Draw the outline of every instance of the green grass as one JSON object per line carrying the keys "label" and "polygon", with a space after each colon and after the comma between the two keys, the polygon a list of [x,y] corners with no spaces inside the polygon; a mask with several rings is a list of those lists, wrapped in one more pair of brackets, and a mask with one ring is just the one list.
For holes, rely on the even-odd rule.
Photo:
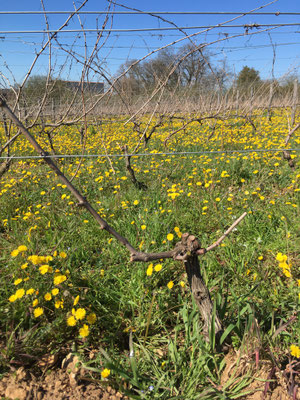
{"label": "green grass", "polygon": [[[148,277],[146,271],[150,263],[130,263],[128,251],[101,229],[85,210],[68,202],[74,201],[67,191],[43,162],[15,163],[0,182],[1,277],[0,298],[0,328],[3,333],[0,346],[0,374],[8,370],[9,363],[24,363],[34,368],[34,359],[29,356],[58,352],[62,357],[70,350],[78,354],[85,369],[98,379],[103,368],[110,368],[109,384],[137,399],[235,399],[243,396],[254,377],[251,373],[235,377],[221,385],[221,377],[225,367],[224,354],[217,352],[213,342],[206,343],[201,333],[201,321],[190,294],[184,268],[181,263],[170,260],[160,262],[164,268]],[[226,155],[160,156],[133,158],[138,179],[146,183],[149,189],[140,191],[127,179],[123,160],[113,160],[116,174],[111,173],[109,163],[85,160],[74,183],[109,223],[136,247],[148,252],[162,251],[173,247],[178,238],[173,228],[196,235],[204,247],[211,244],[246,210],[248,215],[220,248],[200,258],[201,271],[227,331],[232,336],[232,347],[237,350],[242,349],[249,355],[250,365],[255,366],[255,350],[259,350],[260,358],[269,360],[276,355],[276,361],[280,366],[290,354],[290,344],[298,344],[300,324],[296,320],[274,337],[275,330],[299,311],[299,207],[299,169],[292,170],[278,153],[262,153],[243,159],[244,154]],[[67,326],[66,322],[73,309],[79,307],[96,314],[97,320],[86,339],[79,336],[79,329],[86,321],[78,321],[75,327]],[[29,255],[52,256],[56,250],[58,254],[48,263],[54,271],[41,275],[39,266],[27,261]],[[277,252],[286,253],[291,264],[291,277],[285,276],[276,259]],[[9,302],[9,298],[18,288],[32,288],[40,292]],[[71,160],[65,160],[59,164],[67,175],[76,170],[77,165]],[[32,302],[35,297],[45,312],[39,317],[34,318]],[[67,277],[66,281],[54,286],[53,279],[55,268]],[[60,289],[59,295],[46,302],[43,296],[55,287]],[[29,250],[12,258],[11,251],[25,244]],[[55,299],[64,300],[63,308],[55,308]],[[170,244],[167,239],[168,232],[176,236]],[[17,278],[24,279],[17,287],[13,284]],[[78,294],[81,298],[75,308],[73,303]],[[168,194],[173,192],[180,194],[173,200]],[[159,146],[153,139],[149,150]],[[171,290],[166,286],[170,280],[175,284]],[[58,257],[61,250],[67,254],[66,258]],[[105,176],[102,182],[94,180],[99,176]],[[220,177],[224,170],[230,176]],[[20,268],[26,261],[29,267]],[[203,186],[211,180],[208,188]]]}

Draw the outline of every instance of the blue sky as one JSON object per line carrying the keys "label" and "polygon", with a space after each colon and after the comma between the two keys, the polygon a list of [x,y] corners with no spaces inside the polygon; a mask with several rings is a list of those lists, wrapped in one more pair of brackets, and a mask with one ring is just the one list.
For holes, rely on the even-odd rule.
{"label": "blue sky", "polygon": [[[211,55],[211,59],[216,65],[225,59],[232,72],[237,74],[245,64],[258,70],[263,79],[271,78],[273,51],[271,40],[276,47],[275,76],[279,78],[288,74],[299,74],[300,56],[300,15],[278,16],[247,15],[231,23],[241,25],[250,24],[294,23],[299,25],[275,28],[268,33],[259,32],[264,28],[252,30],[260,33],[252,36],[243,35],[237,38],[227,39],[207,47]],[[177,31],[153,31],[151,32],[113,32],[105,41],[99,53],[99,61],[110,76],[115,74],[121,64],[129,59],[142,57],[151,50],[167,44],[183,37],[183,34]],[[46,38],[46,34],[22,33],[0,33],[0,71],[11,81],[21,82],[29,68],[37,52]],[[150,1],[132,0],[122,0],[124,5],[146,11],[248,11],[267,3],[256,0],[241,1],[231,0],[226,2],[219,0],[206,1],[178,0],[154,0]],[[11,31],[44,30],[46,26],[43,15],[0,15],[0,31]],[[138,28],[160,28],[173,26],[146,15],[114,15],[112,29]],[[57,44],[53,42],[53,63],[54,75],[60,76],[64,79],[76,80],[80,78],[81,66],[75,61],[65,64],[66,53],[60,50]],[[230,15],[169,15],[164,17],[174,22],[181,27],[215,25],[235,17]],[[199,35],[192,40],[197,43],[209,43],[225,37],[225,34],[232,35],[245,33],[244,28],[231,28],[225,26]],[[9,2],[1,2],[0,11],[42,11],[40,0],[15,1]],[[59,42],[65,46],[73,44],[73,48],[80,57],[84,55],[85,47],[82,33],[58,33]],[[300,0],[280,0],[260,11],[277,12],[300,12]],[[73,0],[44,0],[46,11],[73,11]],[[97,25],[102,26],[104,16],[98,15],[82,15],[81,18],[85,28],[95,29]],[[48,47],[36,64],[32,74],[47,74],[49,54]],[[89,0],[83,10],[95,11],[107,9],[108,2],[103,0]],[[50,29],[57,29],[65,20],[68,15],[49,15]],[[87,52],[92,51],[96,38],[96,33],[87,33]],[[75,16],[65,29],[80,29],[79,19]],[[202,29],[188,29],[189,34]],[[125,10],[121,6],[116,6],[115,10]],[[90,79],[101,80],[100,77],[90,77]],[[77,7],[82,1],[75,1]],[[177,47],[187,42],[181,42]]]}

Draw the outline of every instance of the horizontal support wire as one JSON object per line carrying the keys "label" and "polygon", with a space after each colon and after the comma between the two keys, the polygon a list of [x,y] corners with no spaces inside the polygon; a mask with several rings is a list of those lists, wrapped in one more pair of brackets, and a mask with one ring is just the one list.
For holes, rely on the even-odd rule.
{"label": "horizontal support wire", "polygon": [[[47,154],[43,156],[10,156],[11,159],[33,159],[56,158],[105,158],[110,157],[114,158],[135,157],[145,157],[169,155],[169,156],[182,155],[193,155],[216,154],[220,154],[247,153],[273,152],[277,152],[290,151],[299,152],[300,148],[292,148],[288,149],[284,148],[280,148],[278,149],[262,149],[240,150],[230,150],[218,151],[220,150],[212,151],[194,151],[172,152],[150,153],[144,153],[122,154],[78,154],[70,155],[72,154],[57,155],[53,155]],[[2,156],[0,159],[7,159],[7,157]]]}
{"label": "horizontal support wire", "polygon": [[18,30],[4,31],[0,31],[0,34],[30,34],[63,33],[74,33],[79,32],[84,33],[115,32],[145,32],[174,30],[201,29],[220,28],[224,29],[224,27],[229,28],[233,28],[254,29],[254,28],[258,29],[262,27],[275,27],[296,26],[300,26],[300,22],[298,23],[293,23],[271,24],[246,24],[226,25],[222,24],[201,26],[177,27],[170,27],[148,28],[120,28],[112,29],[114,28],[104,29],[91,28],[81,29],[65,29],[58,31],[57,29],[43,30]]}
{"label": "horizontal support wire", "polygon": [[[242,11],[238,12],[237,11],[233,12],[225,11],[227,12],[220,11],[216,12],[206,11],[208,12],[202,11],[86,11],[77,11],[76,14],[107,14],[112,15],[116,14],[133,15],[153,14],[160,15],[244,15],[271,15],[275,16],[288,15],[300,15],[300,12],[249,12]],[[74,13],[74,10],[70,11],[56,11],[58,10],[50,11],[23,11],[0,11],[0,15],[14,15],[18,14],[25,15],[31,15],[38,14],[36,15],[53,14],[70,14]]]}

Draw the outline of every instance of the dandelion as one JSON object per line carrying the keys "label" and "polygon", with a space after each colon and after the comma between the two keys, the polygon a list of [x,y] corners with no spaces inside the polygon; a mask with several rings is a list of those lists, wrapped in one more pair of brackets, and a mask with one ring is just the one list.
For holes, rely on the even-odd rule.
{"label": "dandelion", "polygon": [[84,324],[82,328],[79,329],[79,333],[81,337],[87,337],[89,334],[89,326],[85,324]]}
{"label": "dandelion", "polygon": [[64,304],[63,300],[56,300],[55,303],[55,308],[59,309],[60,308],[64,308]]}
{"label": "dandelion", "polygon": [[88,323],[92,325],[93,324],[96,322],[97,318],[95,313],[91,313],[87,316],[86,320],[87,318]]}
{"label": "dandelion", "polygon": [[27,247],[24,245],[20,245],[18,248],[19,253],[24,252],[28,251],[27,250]]}
{"label": "dandelion", "polygon": [[9,302],[15,302],[17,299],[16,295],[14,294],[9,297]]}
{"label": "dandelion", "polygon": [[50,301],[52,298],[51,292],[50,294],[49,292],[44,295],[44,299],[47,301]]}
{"label": "dandelion", "polygon": [[185,286],[185,282],[184,281],[180,281],[179,283],[182,288],[186,287]]}
{"label": "dandelion", "polygon": [[81,320],[84,319],[84,318],[86,314],[86,310],[83,308],[78,308],[75,313],[75,316],[77,320]]}
{"label": "dandelion", "polygon": [[32,306],[35,307],[37,306],[39,302],[38,299],[34,299],[32,303]]}
{"label": "dandelion", "polygon": [[133,204],[136,205],[140,204],[139,203],[139,200],[134,200]]}
{"label": "dandelion", "polygon": [[173,281],[169,281],[169,284],[168,282],[167,286],[170,291],[173,287],[174,285],[174,282]]}
{"label": "dandelion", "polygon": [[54,285],[58,285],[66,280],[68,278],[64,275],[62,275],[58,274],[58,275],[54,277]]}
{"label": "dandelion", "polygon": [[25,291],[22,287],[22,289],[18,289],[15,294],[15,295],[17,299],[21,298],[25,295]]}
{"label": "dandelion", "polygon": [[59,254],[59,257],[62,258],[66,258],[67,256],[67,254],[63,251],[62,250]]}
{"label": "dandelion", "polygon": [[67,325],[70,326],[75,326],[76,324],[76,320],[73,315],[69,317],[68,317],[67,321]]}
{"label": "dandelion", "polygon": [[24,280],[20,278],[18,280],[17,278],[14,282],[14,285],[18,285]]}
{"label": "dandelion", "polygon": [[291,355],[297,358],[300,358],[300,347],[295,345],[291,345],[290,347],[290,351]]}
{"label": "dandelion", "polygon": [[21,265],[21,269],[23,269],[23,270],[27,268],[28,267],[28,263],[25,263]]}
{"label": "dandelion", "polygon": [[141,225],[141,229],[144,230],[146,229],[146,225]]}
{"label": "dandelion", "polygon": [[151,276],[153,272],[153,264],[150,264],[148,267],[146,272],[147,276]]}
{"label": "dandelion", "polygon": [[154,268],[156,272],[158,272],[162,269],[162,265],[161,264],[157,264],[157,266],[156,264]]}
{"label": "dandelion", "polygon": [[31,295],[36,291],[32,288],[31,288],[26,291],[26,295]]}
{"label": "dandelion", "polygon": [[54,290],[53,288],[51,292],[53,296],[55,296],[59,293],[59,289],[58,288],[54,288]]}
{"label": "dandelion", "polygon": [[167,236],[167,240],[170,241],[172,241],[174,237],[175,236],[171,233],[170,232]]}
{"label": "dandelion", "polygon": [[11,252],[11,256],[14,258],[18,256],[19,252],[19,251],[20,250],[16,249]]}
{"label": "dandelion", "polygon": [[278,254],[277,252],[276,259],[276,260],[280,262],[284,262],[287,261],[287,255],[285,255],[280,252]]}
{"label": "dandelion", "polygon": [[104,277],[105,272],[104,269],[101,269],[100,272],[100,276],[103,277]]}
{"label": "dandelion", "polygon": [[77,305],[80,298],[79,294],[78,297],[77,295],[74,301],[73,304],[75,307]]}
{"label": "dandelion", "polygon": [[49,269],[49,265],[45,264],[39,267],[40,274],[41,273],[43,275],[47,273]]}
{"label": "dandelion", "polygon": [[104,377],[104,379],[108,377],[110,375],[111,371],[110,369],[104,368],[106,369],[102,370],[101,375],[103,379]]}
{"label": "dandelion", "polygon": [[259,260],[263,260],[263,256],[259,256],[258,259]]}
{"label": "dandelion", "polygon": [[37,307],[36,309],[35,307],[34,314],[35,318],[37,318],[43,314],[44,312],[43,308],[41,307]]}

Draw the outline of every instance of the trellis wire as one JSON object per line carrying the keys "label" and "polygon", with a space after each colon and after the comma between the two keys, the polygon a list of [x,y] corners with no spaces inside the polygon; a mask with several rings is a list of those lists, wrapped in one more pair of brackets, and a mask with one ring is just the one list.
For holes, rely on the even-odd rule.
{"label": "trellis wire", "polygon": [[[150,153],[145,153],[121,154],[77,154],[71,155],[72,154],[57,155],[53,155],[47,154],[40,156],[10,156],[9,159],[33,159],[56,158],[105,158],[109,157],[113,158],[132,157],[156,156],[171,155],[169,156],[178,155],[188,155],[220,154],[246,153],[274,152],[278,152],[289,151],[299,152],[300,148],[292,148],[288,149],[284,148],[277,149],[266,149],[232,150],[226,150],[222,151],[218,150],[214,151],[194,151],[172,152]],[[0,159],[7,159],[7,157],[3,156]]]}

